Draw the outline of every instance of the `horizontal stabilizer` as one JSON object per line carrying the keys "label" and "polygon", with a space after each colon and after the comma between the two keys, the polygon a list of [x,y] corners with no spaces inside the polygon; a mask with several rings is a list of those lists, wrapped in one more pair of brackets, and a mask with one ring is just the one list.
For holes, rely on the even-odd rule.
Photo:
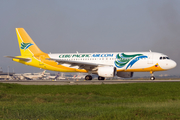
{"label": "horizontal stabilizer", "polygon": [[28,58],[17,57],[11,56],[3,56],[9,58],[22,60],[26,62],[30,61],[32,59]]}

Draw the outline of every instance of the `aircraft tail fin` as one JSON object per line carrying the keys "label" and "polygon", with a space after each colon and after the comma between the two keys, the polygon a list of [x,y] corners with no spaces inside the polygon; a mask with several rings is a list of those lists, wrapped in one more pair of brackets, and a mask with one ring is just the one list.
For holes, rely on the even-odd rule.
{"label": "aircraft tail fin", "polygon": [[58,73],[55,78],[55,80],[59,77],[59,73]]}
{"label": "aircraft tail fin", "polygon": [[30,37],[24,29],[25,28],[16,28],[16,32],[19,45],[19,49],[20,49],[21,56],[34,56],[44,54],[44,52],[42,52]]}
{"label": "aircraft tail fin", "polygon": [[42,75],[44,75],[46,71],[45,69],[42,73]]}

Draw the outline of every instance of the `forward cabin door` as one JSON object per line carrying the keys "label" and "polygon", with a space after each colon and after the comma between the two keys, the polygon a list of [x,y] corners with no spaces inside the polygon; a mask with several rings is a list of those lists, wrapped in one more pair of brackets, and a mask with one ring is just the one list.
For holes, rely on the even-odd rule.
{"label": "forward cabin door", "polygon": [[151,53],[149,53],[148,58],[148,62],[147,60],[148,64],[153,64],[153,54]]}

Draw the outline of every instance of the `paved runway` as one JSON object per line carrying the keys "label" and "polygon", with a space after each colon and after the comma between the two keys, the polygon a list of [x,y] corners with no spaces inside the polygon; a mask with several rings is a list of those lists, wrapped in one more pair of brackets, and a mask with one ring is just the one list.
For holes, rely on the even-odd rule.
{"label": "paved runway", "polygon": [[108,84],[117,84],[132,83],[150,83],[165,82],[180,82],[180,80],[153,80],[155,81],[149,80],[102,80],[104,81],[100,80],[93,80],[89,81],[79,80],[78,81],[72,80],[59,80],[55,81],[39,80],[19,80],[21,81],[10,80],[6,81],[0,80],[1,83],[11,83],[15,84],[30,85],[93,85]]}

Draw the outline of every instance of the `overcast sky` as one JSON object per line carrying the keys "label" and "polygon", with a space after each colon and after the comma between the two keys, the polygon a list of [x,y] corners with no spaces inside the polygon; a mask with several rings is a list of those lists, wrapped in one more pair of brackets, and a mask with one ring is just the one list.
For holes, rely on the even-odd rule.
{"label": "overcast sky", "polygon": [[[9,55],[13,56],[20,55],[15,29],[18,27],[23,27],[41,50],[47,53],[69,53],[78,51],[79,52],[133,52],[150,51],[164,53],[174,60],[180,65],[179,57],[180,58],[180,0],[28,0],[1,0],[0,3],[0,56],[0,67],[2,67],[3,71],[7,71],[7,66],[10,66],[10,72],[14,67],[15,72],[19,73],[28,72],[38,72],[43,71],[38,68],[23,65],[12,61],[11,59],[5,58],[2,56]],[[155,75],[162,74],[179,75],[180,71],[180,67],[178,66],[170,71],[155,73]],[[141,73],[143,75],[147,75],[142,73]]]}

